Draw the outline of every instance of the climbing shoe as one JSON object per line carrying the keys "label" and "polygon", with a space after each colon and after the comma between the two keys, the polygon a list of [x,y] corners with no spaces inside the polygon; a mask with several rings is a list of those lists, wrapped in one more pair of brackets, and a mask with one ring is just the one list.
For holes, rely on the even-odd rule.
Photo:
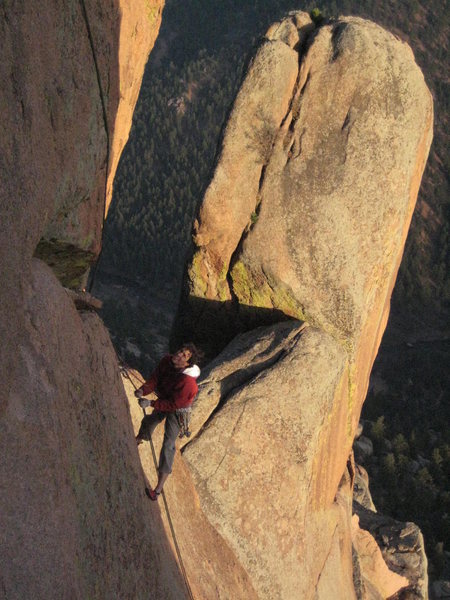
{"label": "climbing shoe", "polygon": [[160,494],[160,492],[147,488],[145,488],[145,492],[146,494],[152,501],[156,501],[158,498]]}

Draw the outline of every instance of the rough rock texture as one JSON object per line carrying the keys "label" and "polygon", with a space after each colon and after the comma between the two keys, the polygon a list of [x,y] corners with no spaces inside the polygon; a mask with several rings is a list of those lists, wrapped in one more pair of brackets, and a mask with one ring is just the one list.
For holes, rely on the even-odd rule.
{"label": "rough rock texture", "polygon": [[[120,153],[126,141],[145,63],[159,29],[163,0],[105,0],[100,3],[87,0],[57,2],[47,0],[34,4],[21,1],[4,4],[1,9],[0,34],[2,42],[2,66],[0,70],[2,127],[1,188],[1,261],[12,273],[20,269],[21,261],[34,252],[40,237],[71,243],[86,253],[84,271],[100,249],[100,236],[105,210],[109,203],[114,175]],[[16,247],[15,263],[9,266],[12,259],[9,250]]]}
{"label": "rough rock texture", "polygon": [[[268,368],[278,361],[296,341],[301,330],[298,322],[291,321],[264,328],[259,328],[250,335],[243,334],[236,337],[232,344],[228,347],[202,371],[199,383],[199,393],[195,401],[190,427],[193,437],[205,425],[212,414],[219,406],[225,402],[228,394],[237,388],[243,387],[260,372]],[[184,438],[182,445],[188,443],[189,439]]]}
{"label": "rough rock texture", "polygon": [[[351,449],[370,372],[387,319],[390,298],[432,136],[433,102],[409,47],[375,24],[349,16],[314,30],[306,17],[298,13],[270,30],[250,65],[227,124],[214,176],[206,193],[195,228],[195,251],[188,270],[188,297],[181,309],[182,321],[192,323],[190,334],[207,331],[201,342],[208,344],[218,319],[226,323],[220,328],[221,344],[234,335],[236,321],[245,327],[246,314],[261,322],[270,313],[307,322],[303,332],[278,343],[283,352],[269,348],[262,332],[251,334],[233,368],[240,372],[235,385],[224,367],[213,368],[200,394],[196,438],[184,448],[184,456],[191,468],[204,512],[237,554],[261,598],[328,598],[332,589],[336,598],[354,598],[344,577],[349,571],[350,525],[340,529],[342,507],[335,498]],[[265,353],[272,358],[260,373],[249,372],[247,366],[253,359],[261,365]],[[227,351],[233,361],[233,342]],[[262,342],[262,351],[250,348]]]}
{"label": "rough rock texture", "polygon": [[[158,28],[161,3],[105,1],[22,2],[3,2],[0,8],[2,149],[0,160],[0,306],[0,374],[2,382],[0,397],[0,596],[13,600],[27,598],[45,599],[128,598],[184,598],[186,593],[159,515],[143,494],[144,481],[116,360],[107,332],[94,313],[80,314],[51,271],[32,255],[42,236],[63,238],[83,250],[98,251],[105,198],[107,143],[104,116],[87,24],[94,44],[109,126],[111,166],[126,138],[126,120],[114,126],[120,103],[120,84],[129,111],[139,83],[139,73],[122,75],[122,51],[132,59],[134,42],[139,53],[136,63],[143,65]],[[158,548],[149,543],[156,537],[162,539]],[[120,142],[113,136],[123,128]],[[131,25],[136,37],[128,35]]]}
{"label": "rough rock texture", "polygon": [[[339,453],[329,451],[327,444],[335,448],[345,445],[346,429],[345,416],[348,376],[346,352],[330,335],[310,327],[285,323],[245,334],[232,343],[217,360],[217,367],[212,369],[202,386],[195,410],[205,417],[212,414],[198,436],[184,448],[183,455],[192,472],[203,510],[212,524],[230,545],[247,571],[260,598],[311,598],[330,553],[334,561],[342,557],[338,541],[346,527],[342,526],[341,507],[333,502],[343,469],[339,463]],[[346,559],[349,567],[341,572],[351,580],[351,544]],[[336,597],[351,598],[350,586],[345,586]],[[252,371],[242,372],[254,360]],[[225,382],[224,395],[217,388]],[[330,423],[338,425],[330,432]],[[335,567],[329,572],[338,575]]]}
{"label": "rough rock texture", "polygon": [[[3,377],[15,375],[9,398],[2,395],[0,426],[0,453],[2,457],[0,471],[0,528],[2,532],[0,551],[0,589],[8,600],[37,599],[172,598],[185,598],[185,590],[163,528],[159,512],[144,495],[144,479],[133,435],[132,426],[112,344],[100,319],[93,312],[77,313],[73,302],[47,266],[36,259],[32,263],[30,280],[23,284],[25,320],[21,332],[14,373],[2,373]],[[155,537],[161,540],[157,546],[150,542]]]}
{"label": "rough rock texture", "polygon": [[357,556],[359,570],[361,578],[360,586],[357,589],[357,597],[362,600],[381,600],[391,597],[401,589],[406,587],[409,583],[408,579],[395,573],[388,568],[383,558],[380,548],[372,535],[367,531],[359,527],[359,517],[355,514],[352,518],[352,539],[354,551]]}
{"label": "rough rock texture", "polygon": [[[340,385],[346,391],[346,353],[329,335],[296,322],[286,322],[239,335],[204,371],[194,409],[191,431],[194,439],[181,441],[183,457],[192,472],[202,511],[231,548],[247,572],[260,598],[334,598],[368,600],[387,598],[401,590],[409,590],[417,575],[413,570],[390,568],[398,545],[380,547],[368,527],[359,527],[357,514],[352,516],[352,498],[362,499],[373,510],[366,471],[353,463],[347,464],[341,479],[333,482],[330,486],[337,491],[332,498],[319,497],[339,471],[336,467],[336,449],[344,441],[337,436],[346,428],[342,410],[340,426],[333,430],[334,438],[325,452],[320,448],[334,413],[335,420],[342,396],[333,403],[331,391]],[[176,471],[172,482],[178,482]]]}
{"label": "rough rock texture", "polygon": [[[355,517],[359,518],[359,524],[362,529],[370,534],[377,544],[389,569],[394,572],[406,578],[409,584],[400,591],[398,596],[399,600],[427,600],[428,592],[427,559],[425,553],[423,536],[418,527],[413,523],[404,523],[366,509],[355,501],[354,506]],[[377,597],[368,595],[368,599]],[[376,577],[380,578],[380,570]],[[370,570],[368,578],[370,581]]]}
{"label": "rough rock texture", "polygon": [[355,476],[353,492],[353,498],[361,505],[365,508],[372,511],[376,512],[375,506],[373,502],[369,487],[369,481],[367,471],[361,466],[355,463]]}
{"label": "rough rock texture", "polygon": [[196,227],[196,250],[189,271],[190,295],[215,302],[236,299],[241,305],[282,310],[286,314],[306,320],[353,344],[353,353],[358,351],[357,339],[367,335],[371,341],[379,336],[413,208],[432,135],[432,99],[409,47],[373,23],[354,18],[346,18],[321,28],[294,49],[273,35],[258,49],[237,97],[226,128],[215,174],[203,201]]}
{"label": "rough rock texture", "polygon": [[[371,365],[387,315],[387,306],[429,142],[432,114],[430,98],[408,48],[372,24],[353,19],[321,28],[313,37],[309,20],[299,13],[273,28],[253,63],[226,130],[221,158],[197,227],[198,250],[191,269],[200,300],[235,303],[310,321],[306,328],[297,322],[254,333],[251,345],[241,338],[243,364],[211,371],[212,398],[205,399],[195,438],[184,450],[198,492],[179,456],[168,491],[192,588],[199,598],[352,598],[351,478],[346,465]],[[67,258],[68,243],[95,256],[99,249],[101,225],[115,167],[125,139],[143,63],[159,26],[161,3],[119,0],[27,3],[20,1],[3,3],[0,13],[3,150],[0,160],[0,263],[1,267],[0,370],[0,505],[0,589],[8,599],[185,598],[187,594],[159,506],[148,503],[128,406],[118,374],[116,358],[104,327],[94,313],[79,313],[51,270],[32,255],[42,237]],[[191,537],[200,531],[198,545]]]}
{"label": "rough rock texture", "polygon": [[[212,526],[201,509],[198,497],[190,472],[183,458],[177,453],[172,474],[165,486],[165,495],[181,555],[191,589],[196,600],[227,600],[231,598],[238,600],[257,600],[257,595],[246,572],[225,540]],[[143,414],[133,394],[135,387],[141,386],[142,378],[132,370],[124,381],[124,386],[128,396],[135,433],[138,431]],[[141,463],[150,484],[154,487],[157,479],[154,461],[149,443],[144,443],[139,448]],[[163,498],[159,499],[162,520],[167,536],[173,547],[173,541]],[[155,452],[158,458],[163,436],[163,426],[159,426],[153,436]]]}

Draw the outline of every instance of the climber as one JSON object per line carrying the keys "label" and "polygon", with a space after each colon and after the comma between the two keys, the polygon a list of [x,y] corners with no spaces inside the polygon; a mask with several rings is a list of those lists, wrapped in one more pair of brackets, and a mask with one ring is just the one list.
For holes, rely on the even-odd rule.
{"label": "climber", "polygon": [[[153,407],[154,411],[143,418],[140,429],[136,438],[138,445],[145,439],[149,439],[157,425],[165,419],[164,439],[160,455],[158,471],[158,481],[154,490],[146,489],[147,494],[151,500],[157,500],[168,476],[172,471],[175,453],[175,442],[181,428],[179,414],[189,409],[198,391],[196,380],[200,374],[200,370],[196,363],[201,356],[200,352],[193,343],[186,343],[174,354],[164,356],[150,377],[135,393],[142,408]],[[154,392],[157,396],[157,400],[149,400],[142,397]]]}

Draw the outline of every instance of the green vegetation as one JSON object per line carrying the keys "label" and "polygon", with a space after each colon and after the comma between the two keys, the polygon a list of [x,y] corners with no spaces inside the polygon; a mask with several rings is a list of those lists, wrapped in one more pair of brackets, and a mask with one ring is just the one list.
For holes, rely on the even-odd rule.
{"label": "green vegetation", "polygon": [[315,8],[310,12],[310,16],[312,20],[316,25],[320,25],[323,22],[324,18],[319,8]]}
{"label": "green vegetation", "polygon": [[42,260],[51,267],[57,277],[63,286],[72,289],[81,289],[86,285],[87,273],[94,260],[94,256],[91,252],[83,250],[67,242],[54,239],[46,240],[43,237],[38,244],[35,251],[34,256]]}
{"label": "green vegetation", "polygon": [[367,420],[364,427],[364,434],[370,437],[374,446],[374,456],[369,458],[364,464],[370,475],[370,487],[377,509],[400,520],[417,522],[423,532],[432,577],[439,577],[441,567],[443,548],[450,548],[450,407],[448,401],[448,391],[450,387],[450,341],[404,345],[400,348],[389,346],[382,348],[374,367],[373,376],[377,383],[369,393],[363,409],[363,418]]}
{"label": "green vegetation", "polygon": [[256,223],[258,219],[258,213],[252,211],[250,219],[252,225],[256,224]]}

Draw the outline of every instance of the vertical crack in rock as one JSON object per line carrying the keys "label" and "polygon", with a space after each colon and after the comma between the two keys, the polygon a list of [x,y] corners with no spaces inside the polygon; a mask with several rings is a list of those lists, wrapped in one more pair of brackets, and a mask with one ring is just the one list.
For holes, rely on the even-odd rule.
{"label": "vertical crack in rock", "polygon": [[106,164],[105,187],[105,205],[106,203],[106,183],[109,165],[109,157],[110,139],[107,115],[106,104],[101,82],[101,76],[96,54],[94,42],[89,22],[87,11],[84,0],[80,0],[80,4],[91,50],[97,81],[104,125],[107,143],[106,146]]}
{"label": "vertical crack in rock", "polygon": [[336,525],[332,534],[330,537],[330,546],[321,567],[318,573],[318,576],[316,581],[313,587],[317,595],[317,589],[319,585],[323,570],[330,556],[333,549],[334,537],[336,534],[338,527],[338,525]]}
{"label": "vertical crack in rock", "polygon": [[248,400],[243,401],[243,406],[241,411],[237,419],[229,436],[228,442],[225,447],[223,455],[216,468],[210,477],[213,478],[219,470],[223,462],[228,454],[228,449],[234,437],[236,431],[243,417],[246,407],[248,403]]}
{"label": "vertical crack in rock", "polygon": [[286,125],[288,121],[287,134],[284,136],[283,147],[290,146],[287,156],[287,162],[293,157],[291,153],[293,146],[296,145],[294,159],[299,156],[301,152],[301,140],[306,131],[305,127],[299,137],[297,144],[295,138],[295,124],[300,117],[301,100],[310,80],[310,71],[306,72],[306,77],[302,71],[302,65],[311,41],[316,34],[316,29],[306,35],[304,40],[298,44],[298,47],[293,49],[298,53],[298,68],[297,77],[292,92],[291,98],[286,113],[273,137],[270,149],[267,153],[267,159],[262,167],[258,186],[258,190],[255,202],[254,214],[254,222],[250,222],[243,231],[240,240],[231,256],[226,277],[231,297],[234,303],[238,303],[239,301],[234,289],[233,279],[231,274],[234,266],[241,256],[244,242],[255,225],[260,214],[262,202],[262,192],[265,180],[267,169],[274,154],[274,150],[286,129]]}
{"label": "vertical crack in rock", "polygon": [[346,22],[340,22],[335,24],[332,30],[331,42],[332,46],[332,53],[331,62],[335,62],[339,56],[341,50],[340,45],[340,41],[341,35],[348,26]]}

